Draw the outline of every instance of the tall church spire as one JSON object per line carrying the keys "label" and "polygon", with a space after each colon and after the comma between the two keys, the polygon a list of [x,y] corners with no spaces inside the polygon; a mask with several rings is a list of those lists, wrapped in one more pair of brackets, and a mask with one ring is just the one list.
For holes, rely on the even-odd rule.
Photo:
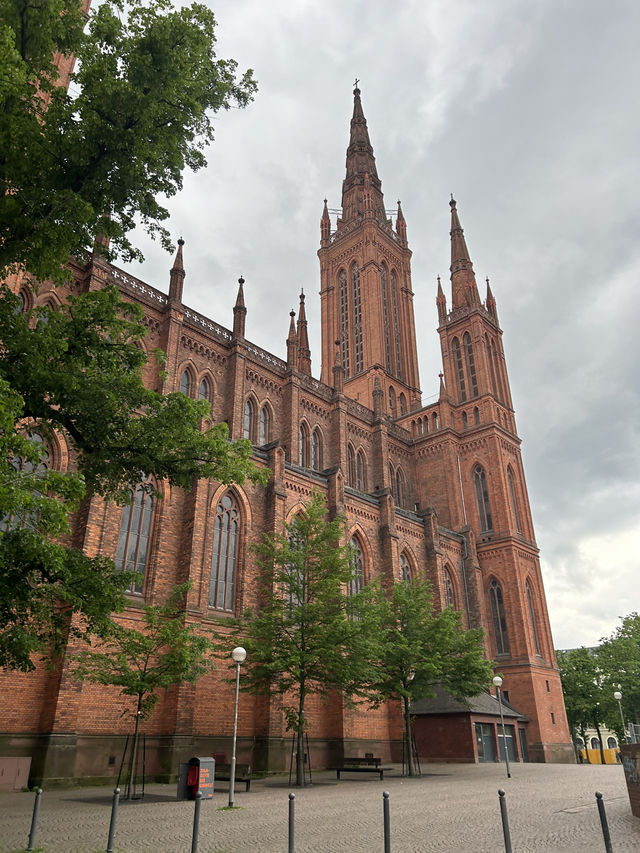
{"label": "tall church spire", "polygon": [[472,264],[464,237],[464,233],[458,217],[456,202],[452,197],[450,202],[451,212],[451,258],[452,310],[464,307],[477,307],[481,304]]}
{"label": "tall church spire", "polygon": [[357,86],[354,90],[354,106],[350,129],[350,139],[346,159],[346,174],[342,189],[342,222],[348,222],[363,215],[363,188],[365,184],[365,175],[368,175],[371,207],[377,220],[386,220],[385,215],[381,182],[378,176],[374,156],[360,97],[360,90]]}
{"label": "tall church spire", "polygon": [[298,358],[298,369],[303,373],[311,376],[311,356],[308,337],[305,304],[305,298],[304,291],[301,289],[297,328]]}
{"label": "tall church spire", "polygon": [[170,272],[169,299],[173,301],[181,302],[182,300],[184,278],[186,274],[184,269],[182,248],[185,242],[181,237],[178,241],[178,246],[173,265]]}

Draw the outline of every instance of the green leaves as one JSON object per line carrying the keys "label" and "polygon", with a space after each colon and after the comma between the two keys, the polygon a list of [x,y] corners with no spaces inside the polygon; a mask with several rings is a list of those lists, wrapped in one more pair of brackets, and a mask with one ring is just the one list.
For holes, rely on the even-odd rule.
{"label": "green leaves", "polygon": [[184,584],[174,588],[168,600],[163,605],[145,606],[140,630],[115,623],[97,650],[86,650],[75,657],[74,676],[79,680],[88,680],[101,684],[119,687],[121,695],[135,697],[139,700],[136,707],[144,719],[150,715],[159,698],[158,691],[183,682],[195,682],[213,666],[211,654],[214,644],[198,632],[197,626],[186,624],[181,602],[190,584]]}
{"label": "green leaves", "polygon": [[[98,231],[111,239],[111,251],[129,260],[141,256],[126,237],[138,219],[169,248],[169,234],[160,224],[170,215],[157,196],[172,197],[181,187],[184,168],[198,169],[207,164],[202,149],[213,140],[212,115],[233,105],[246,106],[257,89],[250,70],[238,77],[236,62],[215,57],[215,19],[210,9],[199,3],[177,10],[166,0],[125,4],[106,1],[92,7],[86,32],[80,2],[0,0],[0,77],[2,84],[0,119],[0,274],[24,265],[37,279],[63,280],[69,254],[79,254],[91,247]],[[56,51],[75,54],[77,62],[69,93],[59,84],[52,58]]]}

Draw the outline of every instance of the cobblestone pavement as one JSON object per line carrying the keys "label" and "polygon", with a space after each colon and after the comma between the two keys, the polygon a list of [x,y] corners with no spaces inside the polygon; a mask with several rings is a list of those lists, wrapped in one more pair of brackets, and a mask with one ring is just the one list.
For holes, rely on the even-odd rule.
{"label": "cobblestone pavement", "polygon": [[[397,769],[382,782],[373,775],[346,776],[338,783],[330,772],[315,773],[313,787],[295,790],[295,853],[372,853],[383,850],[383,790],[390,793],[391,850],[395,853],[500,853],[504,848],[497,790],[505,789],[514,853],[569,851],[602,853],[605,849],[594,792],[603,792],[614,851],[640,851],[640,819],[632,816],[621,766],[515,764],[511,780],[505,777],[504,765],[437,765],[423,766],[424,775],[418,779],[403,779]],[[288,780],[277,777],[253,782],[250,793],[236,792],[234,811],[220,811],[229,799],[225,782],[212,801],[202,802],[199,853],[238,853],[249,850],[264,853],[285,853],[288,849]],[[43,792],[35,846],[48,853],[95,853],[106,850],[112,790],[108,788],[88,788]],[[144,801],[121,802],[115,836],[115,849],[120,853],[155,851],[162,853],[189,853],[191,844],[194,804],[175,800],[175,786],[149,785]],[[34,800],[33,793],[1,793],[0,798],[0,852],[25,850]]]}

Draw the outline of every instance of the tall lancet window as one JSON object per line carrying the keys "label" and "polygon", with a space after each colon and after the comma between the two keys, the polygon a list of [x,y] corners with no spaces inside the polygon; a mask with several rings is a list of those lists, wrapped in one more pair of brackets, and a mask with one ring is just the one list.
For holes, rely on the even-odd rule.
{"label": "tall lancet window", "polygon": [[474,470],[474,482],[481,529],[484,532],[492,530],[492,520],[487,483],[485,471],[479,464]]}
{"label": "tall lancet window", "polygon": [[338,278],[338,283],[340,307],[340,341],[342,361],[345,377],[350,377],[350,360],[349,337],[349,304],[347,282],[347,275],[345,270],[341,268]]}
{"label": "tall lancet window", "polygon": [[397,281],[396,273],[393,269],[391,272],[391,296],[393,315],[393,335],[395,343],[395,368],[394,372],[397,377],[402,379],[401,339],[400,334],[399,311],[399,303]]}
{"label": "tall lancet window", "polygon": [[239,514],[234,498],[230,493],[226,493],[221,499],[216,509],[212,555],[209,606],[220,610],[233,611],[239,529]]}
{"label": "tall lancet window", "polygon": [[495,579],[490,583],[489,594],[496,649],[497,654],[510,654],[503,595],[500,584]]}
{"label": "tall lancet window", "polygon": [[473,398],[478,397],[478,388],[473,349],[471,339],[469,333],[465,333],[463,340],[466,361],[467,371],[471,388],[471,394]]}
{"label": "tall lancet window", "polygon": [[541,655],[539,640],[538,635],[532,591],[529,583],[527,580],[526,589],[526,593],[530,619],[532,628],[535,651],[537,655]]}
{"label": "tall lancet window", "polygon": [[363,554],[361,546],[357,538],[355,536],[349,541],[352,548],[352,576],[348,586],[348,595],[358,594],[363,588],[364,584],[364,573]]}
{"label": "tall lancet window", "polygon": [[391,373],[394,373],[392,357],[394,352],[392,347],[391,324],[391,318],[392,314],[390,300],[388,275],[387,266],[383,263],[381,269],[381,285],[383,309],[383,321],[386,369]]}
{"label": "tall lancet window", "polygon": [[459,341],[457,337],[454,337],[452,341],[452,349],[455,373],[456,377],[461,401],[464,402],[467,398],[464,372],[461,349]]}
{"label": "tall lancet window", "polygon": [[517,505],[515,483],[511,466],[509,465],[507,469],[507,474],[508,484],[514,520],[517,532],[521,534],[521,530]]}
{"label": "tall lancet window", "polygon": [[354,374],[360,373],[363,369],[363,343],[362,320],[362,313],[359,270],[355,262],[351,268],[352,301],[353,323],[354,361]]}
{"label": "tall lancet window", "polygon": [[116,554],[114,562],[117,571],[134,571],[143,577],[134,580],[127,591],[138,594],[142,594],[142,583],[148,558],[151,524],[153,509],[153,497],[142,488],[138,487],[135,492],[131,492],[131,503],[123,507]]}

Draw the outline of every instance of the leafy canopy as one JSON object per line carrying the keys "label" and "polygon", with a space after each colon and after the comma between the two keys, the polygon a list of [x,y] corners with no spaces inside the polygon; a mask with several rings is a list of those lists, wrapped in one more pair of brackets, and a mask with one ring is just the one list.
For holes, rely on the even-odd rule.
{"label": "leafy canopy", "polygon": [[213,667],[212,649],[214,645],[208,638],[198,633],[195,626],[186,624],[181,603],[190,584],[177,585],[165,604],[144,606],[141,630],[114,622],[109,633],[97,649],[86,649],[75,657],[74,676],[78,679],[119,687],[121,695],[137,698],[136,710],[131,713],[139,712],[142,719],[149,717],[159,698],[158,691],[185,682],[195,682]]}
{"label": "leafy canopy", "polygon": [[[126,502],[140,482],[153,491],[150,475],[188,489],[196,477],[211,477],[224,483],[241,482],[248,476],[262,483],[268,471],[258,471],[251,462],[249,441],[229,442],[226,424],[201,429],[203,419],[210,414],[208,405],[179,394],[162,395],[144,387],[141,371],[147,355],[139,344],[144,332],[139,308],[123,303],[113,287],[73,297],[56,311],[46,308],[22,313],[17,297],[5,287],[0,289],[0,479],[0,666],[27,670],[33,668],[33,653],[55,657],[64,647],[68,630],[83,638],[108,629],[110,613],[124,608],[124,591],[133,578],[127,573],[116,573],[113,562],[101,557],[90,558],[69,546],[69,514],[75,512],[86,495],[96,494]],[[75,452],[76,471],[56,472],[47,467],[45,444],[55,445],[59,434],[64,435]]]}
{"label": "leafy canopy", "polygon": [[[127,239],[138,218],[152,236],[158,236],[168,249],[170,236],[162,224],[170,215],[158,197],[170,198],[181,189],[184,168],[196,170],[206,165],[203,149],[214,138],[212,115],[222,109],[248,104],[257,88],[250,70],[238,77],[236,61],[216,58],[215,17],[201,2],[176,10],[170,0],[104,0],[90,9],[87,19],[78,0],[0,0],[0,277],[24,265],[38,280],[68,278],[65,265],[70,254],[82,255],[99,233],[111,239],[111,250],[128,260],[142,256]],[[68,93],[53,55],[75,55],[76,63]]]}

